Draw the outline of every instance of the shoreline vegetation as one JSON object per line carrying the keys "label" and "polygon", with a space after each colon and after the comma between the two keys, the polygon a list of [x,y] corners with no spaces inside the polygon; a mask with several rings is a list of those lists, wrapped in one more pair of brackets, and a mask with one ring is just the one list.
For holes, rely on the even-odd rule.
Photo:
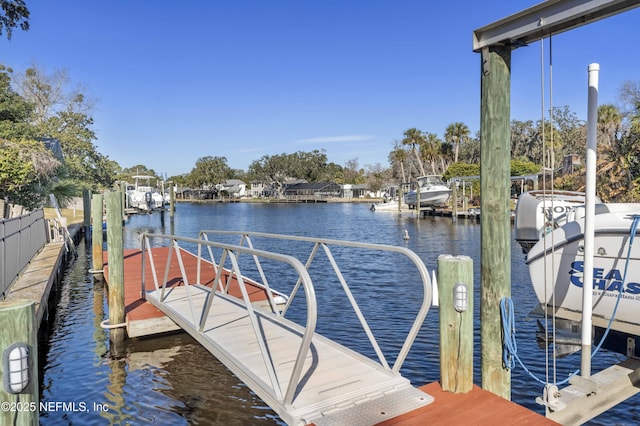
{"label": "shoreline vegetation", "polygon": [[206,199],[176,199],[177,203],[189,202],[196,203],[212,203],[210,204],[219,203],[295,203],[376,203],[382,201],[384,198],[349,198],[334,197],[330,198],[285,198],[281,199],[271,198],[228,198]]}

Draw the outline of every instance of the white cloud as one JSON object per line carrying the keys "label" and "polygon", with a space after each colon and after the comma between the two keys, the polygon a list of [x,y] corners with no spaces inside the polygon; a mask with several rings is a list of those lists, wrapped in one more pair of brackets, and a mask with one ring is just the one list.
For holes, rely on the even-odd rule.
{"label": "white cloud", "polygon": [[318,137],[303,139],[297,142],[305,144],[330,143],[353,142],[369,141],[375,139],[375,136],[365,135],[345,135],[341,136]]}

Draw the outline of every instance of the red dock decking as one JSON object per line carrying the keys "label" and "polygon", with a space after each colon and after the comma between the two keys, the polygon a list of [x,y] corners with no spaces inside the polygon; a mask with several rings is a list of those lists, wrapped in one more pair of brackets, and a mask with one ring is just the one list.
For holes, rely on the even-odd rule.
{"label": "red dock decking", "polygon": [[[419,388],[434,397],[434,402],[421,408],[377,424],[380,426],[416,426],[425,424],[436,425],[465,425],[492,426],[496,424],[539,425],[553,425],[558,424],[541,415],[512,402],[499,397],[474,385],[473,390],[462,395],[443,391],[437,381]],[[141,297],[142,255],[141,250],[124,250],[125,308],[128,336],[133,337],[145,336],[180,329],[177,325],[156,308]],[[151,249],[159,280],[163,278],[169,251],[168,247]],[[197,259],[195,255],[185,251],[180,251],[189,283],[195,282]],[[174,253],[167,281],[172,285],[182,285],[182,281],[180,269]],[[266,292],[261,288],[255,287],[249,292],[251,301],[267,300]],[[211,285],[214,275],[212,268],[203,268],[201,275],[201,283]],[[152,289],[154,284],[151,272],[146,273],[146,289]],[[237,297],[241,297],[240,288],[232,283],[229,293]],[[106,251],[104,257],[104,277],[108,280],[108,261]]]}
{"label": "red dock decking", "polygon": [[557,423],[541,415],[515,403],[504,399],[492,393],[474,385],[472,391],[462,394],[443,391],[439,383],[435,382],[419,388],[434,397],[434,402],[421,408],[380,423],[376,426],[405,426],[440,425],[444,426],[463,425],[491,426],[498,425],[516,425],[520,426],[535,425],[557,425]]}
{"label": "red dock decking", "polygon": [[[124,287],[125,311],[127,326],[127,336],[132,337],[140,337],[177,330],[180,328],[159,310],[141,297],[142,261],[142,252],[136,249],[124,250]],[[169,252],[169,247],[152,248],[153,257],[159,281],[163,279]],[[181,256],[189,283],[196,283],[197,257],[188,251],[180,250]],[[174,251],[167,280],[170,285],[179,285],[183,283],[180,268]],[[265,290],[247,283],[250,300],[254,302],[267,301],[267,296]],[[211,286],[215,276],[212,268],[203,267],[201,271],[201,283]],[[146,258],[147,268],[145,282],[146,290],[154,289],[154,283],[149,266],[149,260]],[[240,289],[234,279],[230,285],[229,294],[242,299]],[[103,256],[105,278],[108,282],[108,254],[104,251]]]}

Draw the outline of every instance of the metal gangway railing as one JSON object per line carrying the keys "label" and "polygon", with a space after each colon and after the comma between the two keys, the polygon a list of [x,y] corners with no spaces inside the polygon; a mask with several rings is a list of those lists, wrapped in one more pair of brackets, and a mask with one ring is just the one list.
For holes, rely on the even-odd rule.
{"label": "metal gangway railing", "polygon": [[[432,398],[411,386],[399,371],[427,315],[432,296],[431,282],[425,265],[415,253],[407,248],[386,245],[253,232],[205,230],[201,231],[198,239],[154,234],[142,234],[143,267],[142,282],[145,297],[192,335],[238,376],[288,423],[312,422],[318,425],[333,423],[348,408],[361,410],[358,417],[375,423],[432,402]],[[335,247],[369,250],[380,253],[395,253],[405,257],[414,265],[421,282],[423,295],[420,307],[393,363],[388,361],[352,292],[349,285],[334,256]],[[316,333],[318,314],[316,291],[309,270],[321,251],[325,255],[377,357],[377,361],[349,349]],[[308,255],[297,250],[296,256],[255,248],[255,242],[264,239],[278,242],[296,241],[310,246]],[[279,266],[279,287],[283,277],[294,277],[295,282],[289,283],[292,289],[284,298],[285,303],[278,303],[265,270],[274,262]],[[151,249],[151,241],[168,241],[171,248],[162,281],[158,276]],[[197,252],[197,270],[195,282],[191,283],[182,261],[183,246],[195,247]],[[264,289],[271,309],[254,308],[249,296],[248,285],[257,285]],[[295,300],[299,299],[302,290],[306,320],[297,323],[288,319],[287,314]],[[180,267],[182,286],[171,285],[169,270],[174,255]],[[239,260],[241,256],[250,258],[252,279],[243,276]],[[232,281],[238,285],[242,294],[242,301],[227,294]],[[201,281],[206,268],[213,270],[214,278],[209,287]],[[147,262],[154,282],[154,290],[146,291]],[[215,240],[235,237],[239,238],[237,245]],[[343,378],[355,370],[360,376],[353,379]],[[327,379],[333,370],[342,372],[334,379]],[[318,384],[324,374],[329,383]],[[355,365],[348,366],[342,358],[346,358]],[[239,342],[244,339],[251,339],[244,346]],[[393,400],[383,401],[391,395]]]}
{"label": "metal gangway railing", "polygon": [[33,258],[44,246],[47,242],[48,231],[43,209],[39,209],[18,217],[6,219],[0,219],[0,298],[4,298],[10,287]]}

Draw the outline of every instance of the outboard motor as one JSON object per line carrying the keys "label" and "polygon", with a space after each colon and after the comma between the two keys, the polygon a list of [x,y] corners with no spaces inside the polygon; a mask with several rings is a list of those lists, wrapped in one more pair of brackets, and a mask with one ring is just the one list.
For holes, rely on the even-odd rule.
{"label": "outboard motor", "polygon": [[[577,207],[585,204],[585,194],[581,192],[556,190],[552,191],[535,190],[521,194],[516,205],[514,231],[515,240],[521,244],[524,253],[527,253],[530,249],[540,238],[544,233],[549,232],[554,229],[556,219]],[[595,202],[599,203],[601,202],[598,198]]]}
{"label": "outboard motor", "polygon": [[153,209],[152,202],[153,201],[152,192],[149,191],[145,193],[145,201],[148,208],[148,211],[150,211]]}

